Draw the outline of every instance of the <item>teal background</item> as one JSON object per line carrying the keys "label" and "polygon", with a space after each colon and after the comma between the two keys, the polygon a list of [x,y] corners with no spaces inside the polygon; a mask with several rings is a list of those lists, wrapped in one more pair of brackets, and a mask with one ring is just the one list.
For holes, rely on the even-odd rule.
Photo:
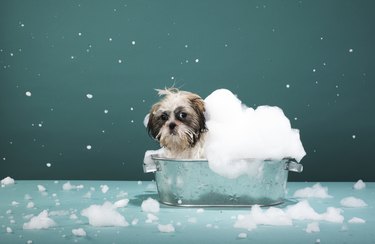
{"label": "teal background", "polygon": [[[174,0],[154,1],[41,1],[1,0],[0,5],[0,178],[11,176],[16,179],[78,179],[141,180],[152,179],[153,175],[145,175],[142,170],[143,153],[148,149],[155,149],[159,146],[148,136],[142,120],[150,108],[158,99],[154,89],[173,85],[199,94],[204,98],[217,88],[228,88],[249,106],[276,105],[282,108],[294,127],[299,129],[307,155],[302,161],[306,170],[300,174],[290,174],[290,181],[352,181],[356,180],[375,181],[373,151],[375,143],[374,86],[375,1],[336,0],[298,1],[212,1],[178,1]],[[86,94],[93,94],[93,99],[87,99]],[[28,90],[32,96],[25,95]]]}

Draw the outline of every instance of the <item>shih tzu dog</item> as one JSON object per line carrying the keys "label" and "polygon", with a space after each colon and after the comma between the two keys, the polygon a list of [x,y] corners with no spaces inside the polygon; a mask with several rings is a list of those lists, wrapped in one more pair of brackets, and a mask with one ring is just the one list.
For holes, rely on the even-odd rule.
{"label": "shih tzu dog", "polygon": [[153,105],[150,112],[147,127],[149,135],[158,141],[164,152],[164,156],[168,158],[185,159],[195,159],[204,158],[204,140],[207,129],[204,113],[205,109],[204,102],[202,98],[196,94],[185,91],[181,91],[176,88],[170,88],[163,90],[157,90],[159,95],[163,97],[160,102]]}

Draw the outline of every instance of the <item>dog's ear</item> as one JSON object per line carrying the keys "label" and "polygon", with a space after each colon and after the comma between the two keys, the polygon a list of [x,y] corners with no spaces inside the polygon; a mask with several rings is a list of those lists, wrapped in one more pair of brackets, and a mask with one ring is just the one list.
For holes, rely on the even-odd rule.
{"label": "dog's ear", "polygon": [[199,96],[195,94],[192,94],[188,96],[188,97],[192,107],[197,114],[199,122],[200,131],[198,132],[203,132],[207,131],[206,122],[204,114],[205,110],[205,105],[203,99]]}
{"label": "dog's ear", "polygon": [[149,136],[159,141],[160,139],[161,138],[157,138],[160,130],[163,124],[161,124],[159,119],[156,115],[156,113],[159,109],[161,105],[159,103],[153,105],[149,114],[149,119],[147,124],[147,128]]}

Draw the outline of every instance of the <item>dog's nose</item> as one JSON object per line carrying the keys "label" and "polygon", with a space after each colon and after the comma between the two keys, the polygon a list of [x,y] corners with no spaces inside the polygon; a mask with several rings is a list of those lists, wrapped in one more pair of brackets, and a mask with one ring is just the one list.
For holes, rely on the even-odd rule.
{"label": "dog's nose", "polygon": [[176,123],[172,122],[169,124],[170,131],[171,130],[172,130],[176,127]]}

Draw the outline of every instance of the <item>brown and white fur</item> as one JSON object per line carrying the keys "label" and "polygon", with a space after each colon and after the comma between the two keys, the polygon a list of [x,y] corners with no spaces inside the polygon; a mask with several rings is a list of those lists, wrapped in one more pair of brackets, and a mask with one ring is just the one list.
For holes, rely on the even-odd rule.
{"label": "brown and white fur", "polygon": [[185,91],[181,91],[176,88],[171,88],[163,90],[157,90],[159,95],[163,97],[160,102],[153,105],[150,112],[147,127],[149,135],[160,142],[160,146],[164,149],[164,156],[168,158],[185,159],[193,159],[204,158],[204,140],[207,129],[204,116],[205,108],[203,99],[199,95]]}

